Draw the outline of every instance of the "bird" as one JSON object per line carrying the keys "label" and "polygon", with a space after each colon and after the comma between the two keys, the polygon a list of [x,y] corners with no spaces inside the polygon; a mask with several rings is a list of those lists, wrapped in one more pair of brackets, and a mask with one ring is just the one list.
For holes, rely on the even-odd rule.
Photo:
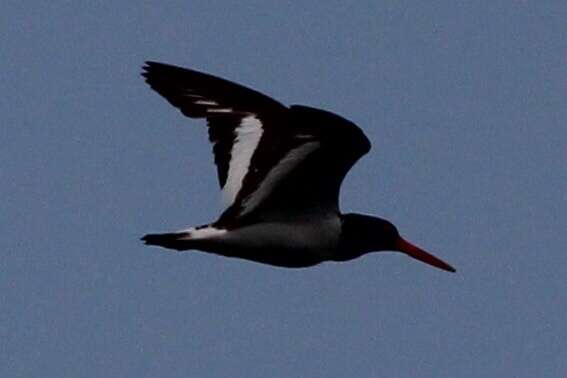
{"label": "bird", "polygon": [[372,252],[390,251],[399,252],[444,271],[456,272],[454,267],[404,239],[390,221],[366,214],[342,213],[339,208],[339,191],[344,178],[353,165],[370,150],[371,144],[361,129],[352,122],[331,112],[303,105],[285,105],[266,95],[231,81],[199,71],[153,61],[146,61],[141,74],[149,86],[188,118],[206,120],[220,187],[226,207],[217,220],[211,223],[167,233],[149,234],[141,237],[145,244],[180,251],[195,250],[285,268],[307,268],[326,262],[342,262],[352,260]]}

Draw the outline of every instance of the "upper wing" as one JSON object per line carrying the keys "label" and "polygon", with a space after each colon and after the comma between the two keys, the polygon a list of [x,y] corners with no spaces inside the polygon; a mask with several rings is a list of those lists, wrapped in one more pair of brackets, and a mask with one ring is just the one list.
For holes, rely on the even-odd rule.
{"label": "upper wing", "polygon": [[209,138],[213,146],[214,157],[220,186],[227,204],[232,204],[240,190],[254,151],[264,131],[283,113],[287,112],[287,108],[278,102],[256,91],[214,76],[188,69],[155,62],[146,62],[142,75],[146,78],[146,82],[174,106],[180,109],[183,114],[191,118],[207,118]]}
{"label": "upper wing", "polygon": [[150,86],[188,117],[207,119],[220,185],[229,206],[221,216],[218,222],[228,224],[235,220],[260,216],[265,219],[306,213],[310,210],[338,211],[338,196],[341,182],[352,165],[370,149],[370,143],[359,128],[343,118],[328,112],[301,106],[286,107],[278,102],[260,93],[223,79],[195,71],[148,61],[143,75]]}
{"label": "upper wing", "polygon": [[[251,222],[295,219],[299,217],[308,217],[313,214],[335,212],[339,212],[339,197],[340,187],[345,176],[358,159],[368,152],[371,146],[361,129],[348,120],[329,112],[304,106],[295,105],[291,107],[285,123],[282,127],[264,134],[251,161],[252,172],[246,177],[242,188],[235,203],[223,213],[218,223],[228,225],[237,218],[240,224],[247,219]],[[265,156],[273,157],[266,161]]]}

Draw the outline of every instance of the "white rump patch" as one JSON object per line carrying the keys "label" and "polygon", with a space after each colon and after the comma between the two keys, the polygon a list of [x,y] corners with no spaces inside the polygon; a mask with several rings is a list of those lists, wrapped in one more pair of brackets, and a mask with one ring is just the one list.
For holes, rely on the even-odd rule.
{"label": "white rump patch", "polygon": [[179,239],[181,240],[207,239],[218,237],[222,235],[228,231],[225,229],[220,229],[210,226],[205,227],[194,227],[187,229],[179,231],[181,233],[187,233],[187,235]]}
{"label": "white rump patch", "polygon": [[242,119],[239,126],[234,130],[235,138],[231,151],[231,159],[229,163],[228,175],[225,184],[222,189],[224,200],[229,205],[233,203],[238,193],[242,187],[243,180],[249,168],[252,156],[257,147],[263,133],[262,124],[259,119],[252,116],[247,116]]}
{"label": "white rump patch", "polygon": [[320,146],[320,142],[307,142],[289,151],[268,173],[257,189],[243,201],[243,210],[240,215],[243,215],[249,212],[259,205],[273,190],[279,183],[286,176],[303,160]]}

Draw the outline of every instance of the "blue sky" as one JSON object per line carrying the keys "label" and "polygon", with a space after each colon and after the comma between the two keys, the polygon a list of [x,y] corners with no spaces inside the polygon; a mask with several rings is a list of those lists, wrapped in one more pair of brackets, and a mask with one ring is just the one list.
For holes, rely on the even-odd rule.
{"label": "blue sky", "polygon": [[[560,1],[328,1],[324,3],[267,1],[74,2],[8,2],[0,4],[1,73],[0,146],[0,375],[7,377],[97,377],[101,376],[174,377],[394,376],[399,377],[559,377],[567,374],[566,278],[567,40],[567,3]],[[214,220],[221,207],[204,123],[186,119],[147,87],[139,75],[144,60],[156,60],[198,69],[248,85],[288,104],[305,104],[336,112],[360,125],[373,143],[373,150],[356,165],[344,183],[341,200],[343,210],[371,213],[393,220],[404,236],[457,266],[458,274],[448,274],[394,253],[373,254],[352,262],[292,271],[198,253],[175,254],[145,246],[137,239],[145,233],[167,231]]]}

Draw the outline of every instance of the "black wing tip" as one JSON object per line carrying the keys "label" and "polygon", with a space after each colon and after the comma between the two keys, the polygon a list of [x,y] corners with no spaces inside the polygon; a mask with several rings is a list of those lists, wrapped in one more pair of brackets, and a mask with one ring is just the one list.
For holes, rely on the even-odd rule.
{"label": "black wing tip", "polygon": [[214,76],[191,69],[169,64],[148,60],[143,64],[141,75],[150,86],[161,94],[166,95],[160,91],[166,88],[180,88],[189,83],[191,83],[198,86],[204,79],[211,78],[219,80],[225,80],[223,79],[215,78]]}
{"label": "black wing tip", "polygon": [[148,70],[158,68],[168,68],[166,67],[175,68],[181,68],[176,66],[160,62],[150,60],[146,60],[148,61],[145,61],[143,66],[141,67],[145,70]]}
{"label": "black wing tip", "polygon": [[151,242],[156,240],[156,235],[154,234],[146,234],[139,239],[144,242],[145,245],[151,244]]}
{"label": "black wing tip", "polygon": [[155,65],[160,63],[150,61],[146,61],[142,67],[142,72],[139,74],[143,77],[148,81],[153,72],[155,67],[157,66]]}
{"label": "black wing tip", "polygon": [[139,74],[144,78],[146,83],[154,90],[163,96],[174,106],[179,107],[179,105],[172,94],[176,92],[178,78],[182,78],[183,71],[188,71],[180,67],[154,61],[145,61],[145,63],[142,67],[142,72]]}
{"label": "black wing tip", "polygon": [[159,65],[163,65],[164,63],[151,60],[148,60],[144,61],[144,63],[146,66]]}
{"label": "black wing tip", "polygon": [[142,65],[142,69],[141,76],[145,77],[149,81],[154,75],[158,75],[166,71],[175,71],[182,70],[187,71],[187,69],[172,65],[155,61],[148,60],[144,62],[144,65]]}

